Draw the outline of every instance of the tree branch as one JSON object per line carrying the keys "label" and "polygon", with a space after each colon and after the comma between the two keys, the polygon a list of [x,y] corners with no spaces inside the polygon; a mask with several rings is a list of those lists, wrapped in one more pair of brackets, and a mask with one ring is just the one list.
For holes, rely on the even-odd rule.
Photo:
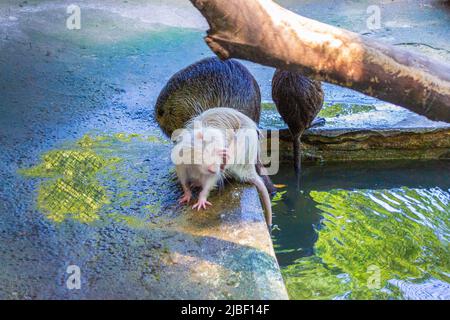
{"label": "tree branch", "polygon": [[207,20],[210,26],[205,40],[209,47],[222,59],[233,58],[245,59],[268,66],[302,72],[306,76],[353,89],[374,97],[399,105],[433,120],[450,121],[450,66],[441,62],[413,52],[376,41],[357,34],[303,17],[283,8],[269,0],[190,0]]}

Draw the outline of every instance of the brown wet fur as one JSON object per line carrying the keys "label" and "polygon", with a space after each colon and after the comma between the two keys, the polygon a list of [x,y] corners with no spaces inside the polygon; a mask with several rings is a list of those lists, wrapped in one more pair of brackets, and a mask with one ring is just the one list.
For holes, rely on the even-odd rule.
{"label": "brown wet fur", "polygon": [[232,59],[223,61],[215,57],[209,57],[194,63],[174,74],[161,91],[155,106],[155,117],[164,133],[170,137],[174,130],[184,128],[187,122],[194,117],[211,108],[222,107],[232,108],[241,112],[258,124],[260,119],[261,109],[261,98],[259,86],[247,68],[237,61]]}
{"label": "brown wet fur", "polygon": [[300,140],[301,136],[306,129],[310,127],[314,119],[321,110],[324,100],[324,93],[322,89],[321,82],[310,79],[299,73],[277,69],[274,74],[272,81],[272,97],[277,109],[281,116],[288,126],[293,139],[294,159],[294,167],[297,175],[300,175],[301,163],[301,159]]}

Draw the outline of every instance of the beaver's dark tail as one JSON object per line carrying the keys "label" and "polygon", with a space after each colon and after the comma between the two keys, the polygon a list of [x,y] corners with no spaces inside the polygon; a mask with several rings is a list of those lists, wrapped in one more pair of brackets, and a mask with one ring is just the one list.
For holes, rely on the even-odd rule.
{"label": "beaver's dark tail", "polygon": [[293,148],[294,168],[296,177],[297,189],[300,189],[301,185],[301,144],[300,139],[301,135],[297,136],[293,136]]}

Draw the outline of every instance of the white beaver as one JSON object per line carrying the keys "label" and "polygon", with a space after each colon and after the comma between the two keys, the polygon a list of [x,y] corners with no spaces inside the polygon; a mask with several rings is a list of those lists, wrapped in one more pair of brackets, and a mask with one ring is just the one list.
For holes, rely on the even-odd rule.
{"label": "white beaver", "polygon": [[181,183],[184,193],[179,203],[189,203],[192,197],[191,186],[202,187],[197,203],[191,208],[199,210],[204,209],[211,204],[207,199],[211,190],[225,177],[229,176],[241,181],[255,184],[262,198],[266,214],[266,221],[269,227],[272,222],[272,213],[270,197],[263,180],[258,174],[255,166],[258,162],[260,150],[259,131],[254,121],[237,110],[229,108],[214,108],[206,111],[189,121],[184,129],[176,131],[172,137],[176,142],[172,154],[172,159],[175,163],[177,175]]}

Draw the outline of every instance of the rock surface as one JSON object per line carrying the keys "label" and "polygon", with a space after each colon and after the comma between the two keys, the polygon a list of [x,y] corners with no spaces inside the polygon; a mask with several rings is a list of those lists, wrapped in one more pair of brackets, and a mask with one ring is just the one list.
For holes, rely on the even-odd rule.
{"label": "rock surface", "polygon": [[[171,75],[188,64],[209,54],[199,30],[189,29],[199,22],[194,17],[179,20],[177,10],[194,9],[187,2],[179,3],[176,11],[159,2],[77,1],[81,9],[81,30],[66,29],[67,8],[72,1],[30,1],[3,1],[0,6],[0,171],[0,299],[226,299],[286,299],[286,293],[256,192],[249,186],[230,186],[212,195],[213,209],[199,214],[176,204],[181,191],[174,177],[170,156],[170,141],[164,138],[152,117],[154,104],[159,91]],[[81,288],[69,290],[66,283],[70,275],[67,268],[72,265],[79,266],[81,273]]]}
{"label": "rock surface", "polygon": [[[211,198],[215,210],[198,214],[177,206],[176,201],[181,192],[171,173],[170,147],[152,118],[154,103],[161,88],[172,74],[189,64],[211,54],[202,40],[207,24],[187,0],[160,1],[136,0],[75,1],[81,8],[81,30],[70,30],[66,27],[68,6],[74,1],[5,0],[0,3],[0,263],[0,298],[11,299],[156,298],[232,298],[267,299],[287,297],[279,272],[256,193],[252,188],[231,186]],[[359,1],[332,2],[326,1],[280,1],[283,5],[317,19],[362,33],[448,59],[449,11],[437,1],[421,1],[419,5],[408,4],[408,10],[403,10],[402,1],[382,4],[382,30],[364,30],[367,6]],[[113,164],[95,180],[77,180],[77,168],[82,164],[92,169],[90,161],[79,163],[76,159],[107,157],[112,153],[123,161]],[[47,163],[42,157],[49,156],[50,151],[70,150],[55,165],[56,171],[46,178],[42,174],[24,175],[19,170]],[[325,84],[328,101],[376,104],[375,99]],[[270,81],[273,69],[246,63],[259,82],[264,100],[270,100]],[[78,265],[81,270],[81,290],[67,290],[68,265]],[[86,137],[116,137],[113,142],[91,150]],[[130,134],[147,137],[145,141],[128,140]],[[45,192],[56,186],[72,186],[72,191],[59,187],[52,193]],[[47,194],[59,195],[54,199],[41,196]],[[58,210],[54,216],[42,210]],[[60,222],[50,219],[55,216],[64,218]],[[89,212],[75,210],[81,208],[90,208]],[[90,223],[79,222],[88,216]],[[92,188],[84,190],[85,181]]]}

